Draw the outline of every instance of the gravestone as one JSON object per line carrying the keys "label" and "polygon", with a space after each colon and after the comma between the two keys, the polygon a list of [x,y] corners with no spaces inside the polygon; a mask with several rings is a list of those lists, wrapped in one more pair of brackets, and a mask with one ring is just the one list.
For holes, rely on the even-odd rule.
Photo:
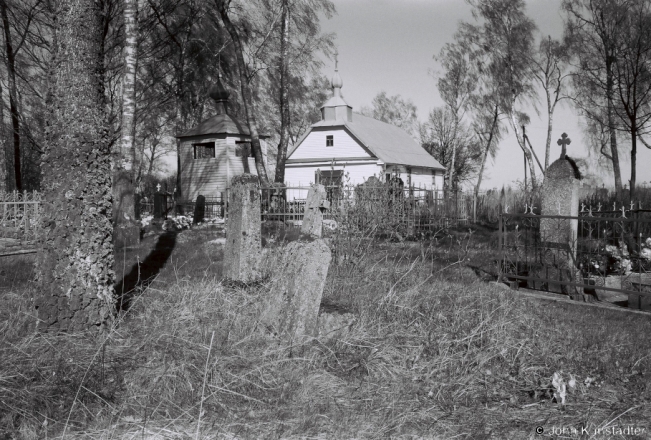
{"label": "gravestone", "polygon": [[281,257],[280,268],[277,272],[279,276],[271,283],[270,294],[265,304],[260,318],[262,323],[287,343],[301,343],[304,337],[316,337],[318,330],[317,323],[323,291],[331,259],[331,251],[323,238],[310,241],[299,241],[291,242],[285,249]]}
{"label": "gravestone", "polygon": [[153,216],[155,220],[161,220],[166,217],[167,209],[167,194],[158,192],[154,194],[154,211]]}
{"label": "gravestone", "polygon": [[197,224],[203,222],[205,217],[205,197],[202,195],[198,195],[195,205],[193,219],[193,224]]}
{"label": "gravestone", "polygon": [[[552,218],[540,218],[540,227],[541,247],[545,249],[541,258],[544,265],[545,274],[538,274],[545,278],[553,278],[560,281],[583,282],[577,279],[576,259],[578,219]],[[542,188],[542,201],[541,214],[545,216],[564,216],[579,217],[579,182],[582,176],[574,160],[566,155],[566,146],[570,144],[570,140],[564,132],[558,143],[562,148],[561,157],[547,168]],[[560,293],[568,293],[572,296],[576,295],[576,288],[558,283],[548,282],[548,290]]]}
{"label": "gravestone", "polygon": [[259,269],[261,250],[261,215],[259,181],[257,176],[250,174],[243,174],[232,178],[229,196],[229,214],[224,253],[223,274],[225,278],[246,283],[257,280],[260,276]]}
{"label": "gravestone", "polygon": [[306,203],[304,217],[301,229],[301,233],[314,237],[319,238],[322,236],[323,223],[323,212],[329,208],[329,203],[326,199],[326,190],[324,186],[320,184],[315,184],[309,189]]}

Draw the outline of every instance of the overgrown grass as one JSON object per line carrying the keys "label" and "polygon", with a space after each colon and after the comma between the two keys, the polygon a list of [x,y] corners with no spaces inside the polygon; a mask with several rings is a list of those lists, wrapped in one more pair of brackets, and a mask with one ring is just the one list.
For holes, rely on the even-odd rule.
{"label": "overgrown grass", "polygon": [[[328,275],[324,303],[353,312],[357,319],[350,332],[335,340],[313,339],[301,347],[285,347],[258,325],[260,306],[269,286],[265,283],[247,288],[227,286],[219,281],[220,245],[210,233],[182,232],[156,281],[137,289],[130,307],[107,337],[99,341],[83,335],[34,335],[29,284],[2,295],[4,318],[0,334],[0,430],[9,438],[177,439],[196,438],[417,438],[512,439],[537,438],[535,427],[576,429],[589,428],[628,424],[647,429],[643,435],[611,438],[649,438],[651,410],[649,317],[564,303],[541,302],[481,281],[468,264],[490,261],[490,231],[456,230],[422,242],[387,243],[369,240],[341,249]],[[578,383],[564,406],[553,400],[552,376],[556,371]]]}

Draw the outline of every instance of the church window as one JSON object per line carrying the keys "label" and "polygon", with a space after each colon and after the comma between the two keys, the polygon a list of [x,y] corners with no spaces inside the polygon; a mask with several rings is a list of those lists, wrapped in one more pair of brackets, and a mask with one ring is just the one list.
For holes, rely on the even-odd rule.
{"label": "church window", "polygon": [[334,146],[334,139],[333,135],[327,135],[326,138],[326,145],[327,147],[331,147]]}
{"label": "church window", "polygon": [[201,143],[193,144],[194,159],[200,159],[215,158],[215,142],[208,142],[206,143]]}

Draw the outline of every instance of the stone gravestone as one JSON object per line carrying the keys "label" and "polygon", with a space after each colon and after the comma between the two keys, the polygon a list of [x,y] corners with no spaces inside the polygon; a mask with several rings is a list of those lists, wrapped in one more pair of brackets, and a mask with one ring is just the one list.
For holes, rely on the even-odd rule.
{"label": "stone gravestone", "polygon": [[329,203],[326,199],[326,190],[324,186],[320,184],[315,184],[309,189],[306,203],[304,217],[301,229],[301,233],[314,237],[319,238],[322,236],[323,223],[323,212],[329,208]]}
{"label": "stone gravestone", "polygon": [[198,195],[195,205],[193,219],[193,224],[197,224],[203,222],[205,217],[205,197],[202,195]]}
{"label": "stone gravestone", "polygon": [[263,324],[281,338],[284,342],[292,344],[299,344],[307,337],[316,337],[318,330],[317,321],[327,274],[331,260],[331,251],[323,238],[310,241],[299,241],[291,242],[285,249],[281,257],[280,268],[277,272],[279,276],[273,281],[270,290],[270,295],[264,306],[260,319]]}
{"label": "stone gravestone", "polygon": [[228,279],[247,283],[257,280],[260,275],[259,268],[261,253],[261,206],[259,181],[257,176],[250,174],[243,174],[232,178],[229,199],[228,223],[224,253],[223,276]]}
{"label": "stone gravestone", "polygon": [[[577,242],[578,219],[550,218],[540,218],[540,232],[542,253],[541,257],[544,273],[535,274],[540,278],[548,278],[571,282],[582,282],[577,276],[576,256]],[[550,165],[547,169],[542,188],[542,201],[541,214],[546,215],[579,217],[579,183],[581,175],[576,163],[566,155],[566,147],[571,141],[564,132],[558,143],[562,148],[561,157]],[[560,293],[567,293],[573,297],[578,296],[577,288],[556,283],[548,282],[548,290]]]}

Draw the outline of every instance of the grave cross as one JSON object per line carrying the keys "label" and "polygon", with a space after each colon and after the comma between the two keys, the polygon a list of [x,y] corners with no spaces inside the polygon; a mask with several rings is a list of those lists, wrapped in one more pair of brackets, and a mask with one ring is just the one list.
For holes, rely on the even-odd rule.
{"label": "grave cross", "polygon": [[245,173],[250,173],[250,169],[248,159],[250,155],[251,150],[250,143],[246,142],[247,143],[238,143],[236,149],[236,156],[242,158],[243,166]]}
{"label": "grave cross", "polygon": [[557,142],[558,145],[562,147],[561,158],[562,159],[566,157],[566,146],[570,144],[571,140],[566,133],[562,133],[561,138]]}
{"label": "grave cross", "polygon": [[161,187],[160,183],[158,185],[157,183],[156,189],[157,187],[157,192],[160,192]]}

